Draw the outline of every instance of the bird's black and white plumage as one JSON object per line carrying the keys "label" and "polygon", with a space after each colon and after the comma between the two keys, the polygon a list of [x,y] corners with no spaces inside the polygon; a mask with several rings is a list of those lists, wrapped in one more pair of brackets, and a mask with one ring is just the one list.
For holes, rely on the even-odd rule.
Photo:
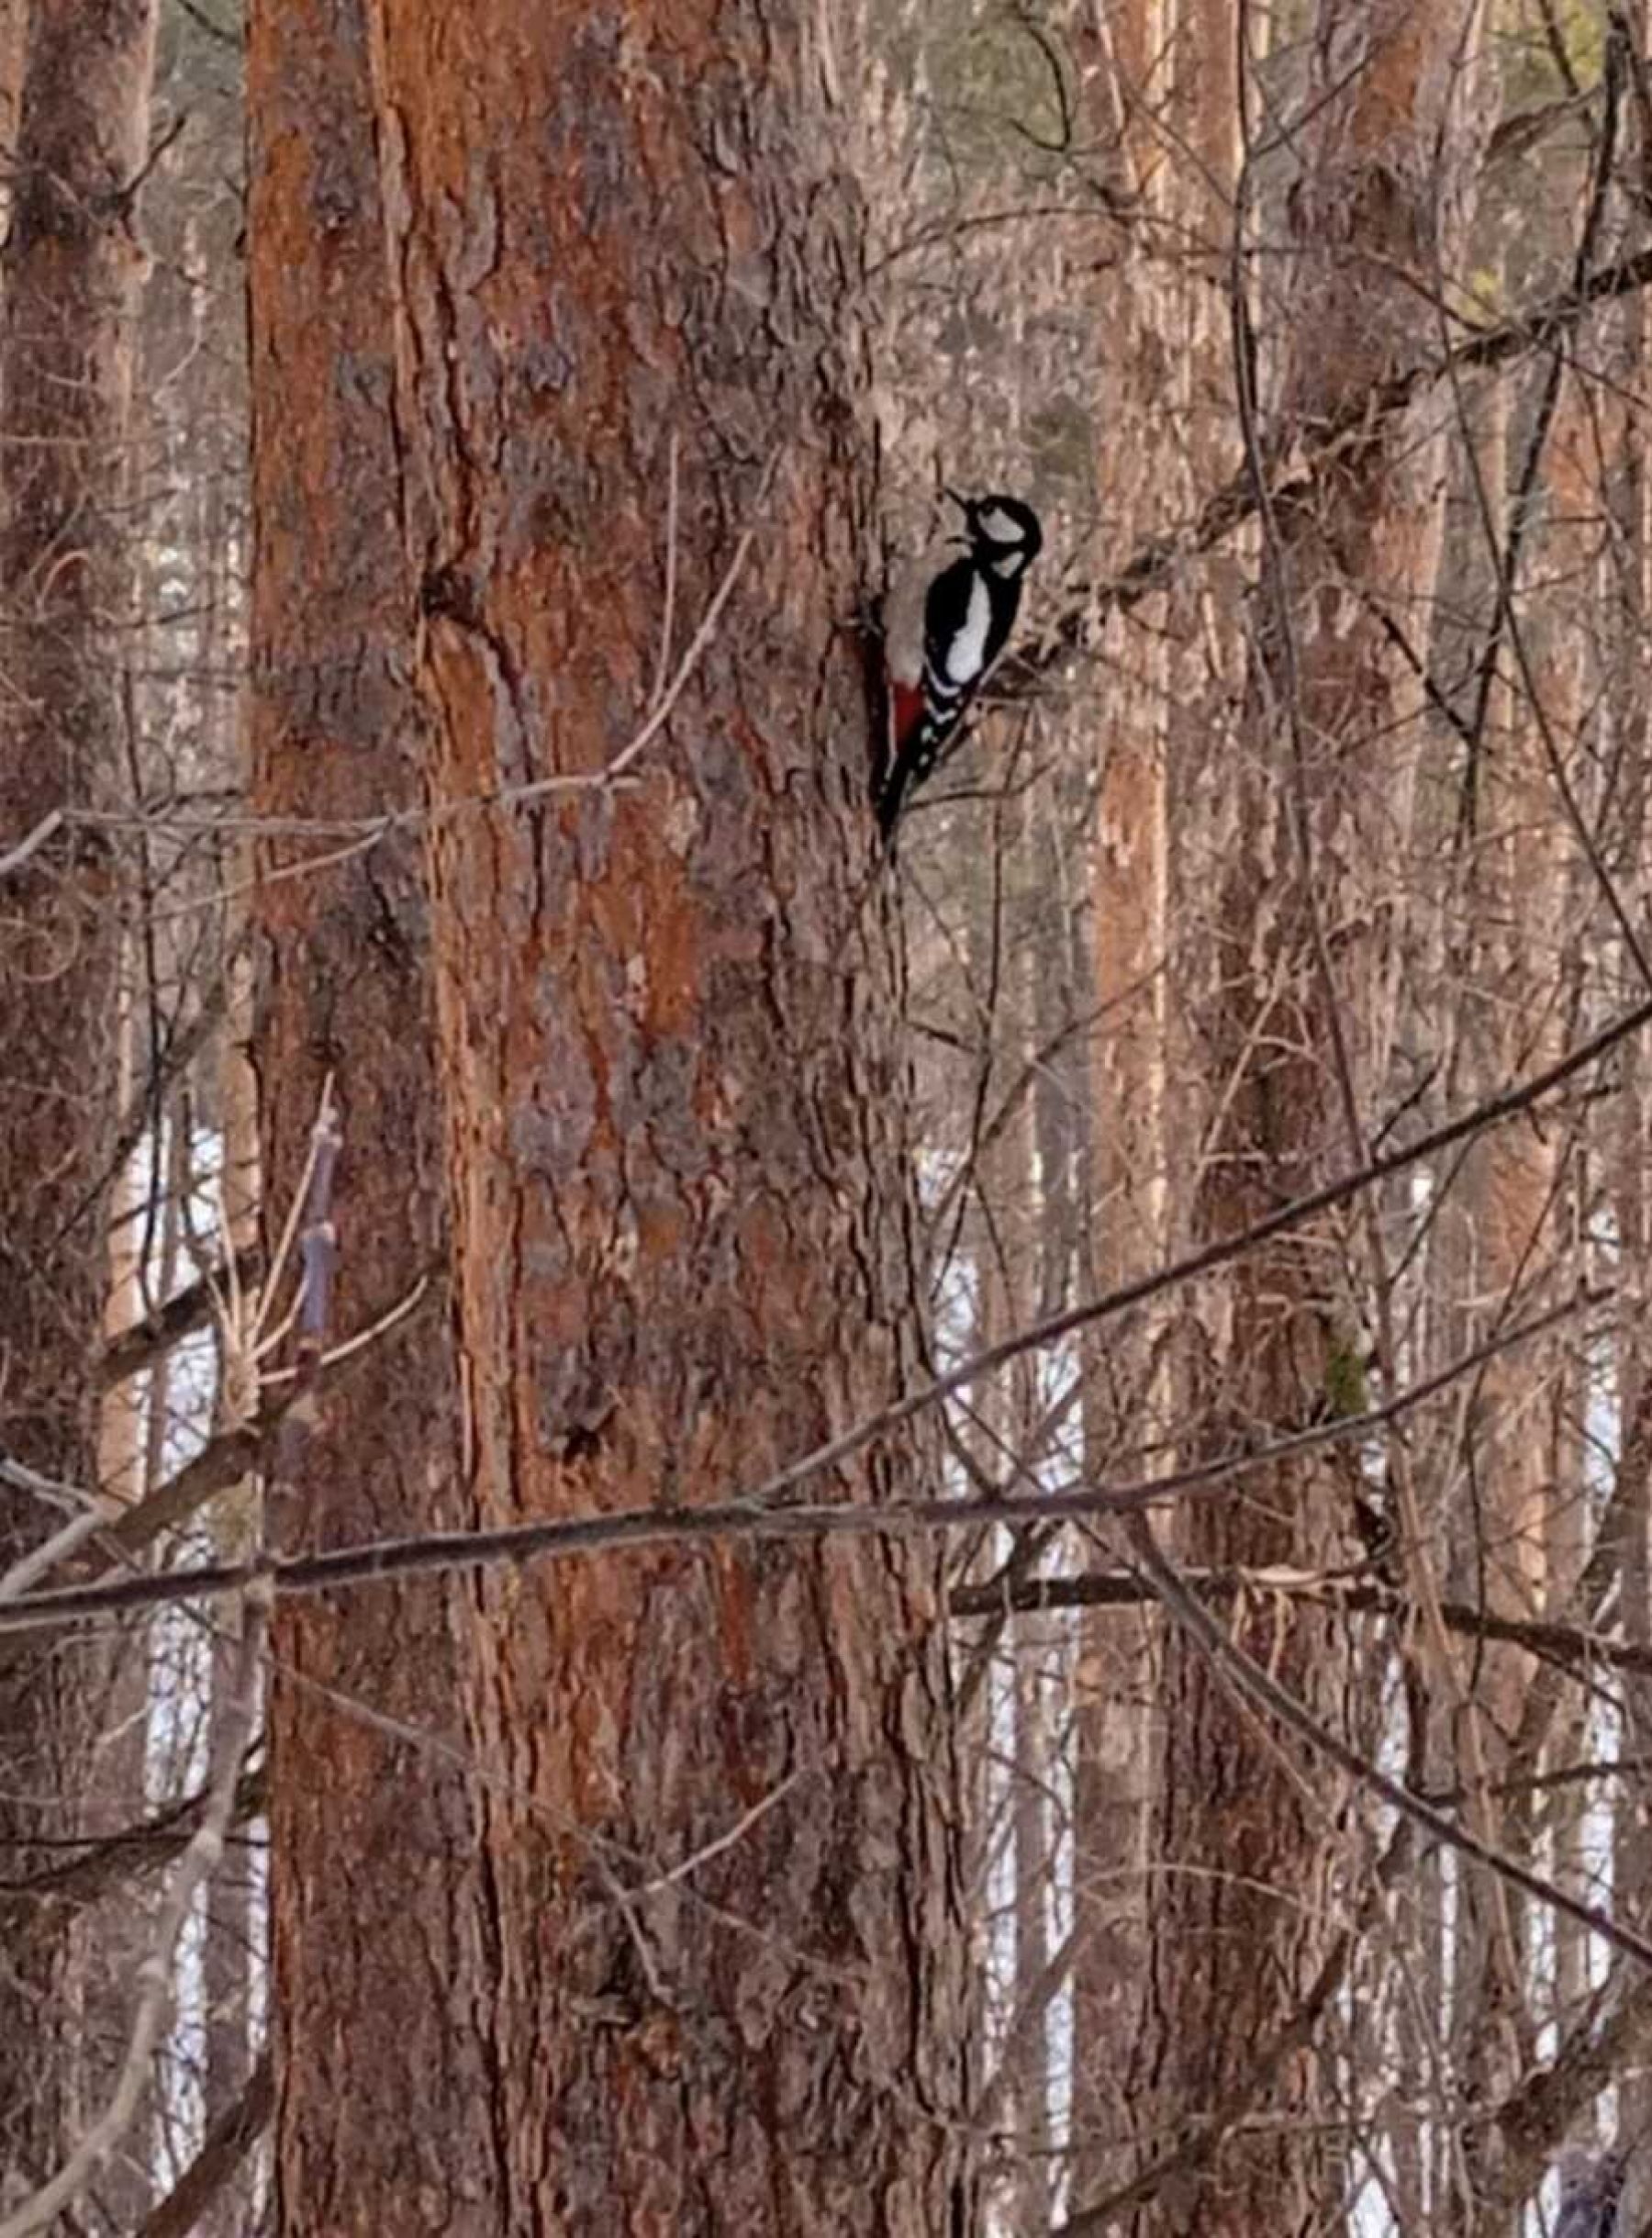
{"label": "bird's black and white plumage", "polygon": [[1563,2155],[1559,2165],[1560,2201],[1554,2238],[1614,2238],[1629,2154],[1623,2150],[1596,2154],[1574,2146]]}
{"label": "bird's black and white plumage", "polygon": [[1020,499],[997,493],[968,500],[949,490],[945,493],[964,515],[963,554],[894,600],[886,622],[887,730],[875,786],[876,814],[885,836],[891,833],[915,789],[930,775],[954,740],[970,703],[1008,642],[1017,616],[1025,572],[1043,547],[1042,527],[1033,509]]}

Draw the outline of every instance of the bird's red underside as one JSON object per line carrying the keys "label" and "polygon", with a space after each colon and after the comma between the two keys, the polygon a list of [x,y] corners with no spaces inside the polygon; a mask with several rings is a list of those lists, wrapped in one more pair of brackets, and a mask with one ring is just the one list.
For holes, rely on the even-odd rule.
{"label": "bird's red underside", "polygon": [[891,718],[894,744],[898,751],[908,741],[921,718],[923,697],[921,684],[908,684],[898,678],[890,678]]}

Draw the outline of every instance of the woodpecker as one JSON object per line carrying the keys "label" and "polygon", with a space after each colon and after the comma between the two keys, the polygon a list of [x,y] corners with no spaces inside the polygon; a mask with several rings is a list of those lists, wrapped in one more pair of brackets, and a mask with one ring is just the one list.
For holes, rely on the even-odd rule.
{"label": "woodpecker", "polygon": [[1042,526],[1032,508],[1015,498],[995,493],[969,500],[948,489],[943,494],[964,514],[963,554],[891,602],[885,632],[886,735],[880,742],[874,791],[876,818],[887,839],[914,789],[930,775],[955,736],[979,687],[1004,648],[1016,620],[1024,574],[1042,548]]}

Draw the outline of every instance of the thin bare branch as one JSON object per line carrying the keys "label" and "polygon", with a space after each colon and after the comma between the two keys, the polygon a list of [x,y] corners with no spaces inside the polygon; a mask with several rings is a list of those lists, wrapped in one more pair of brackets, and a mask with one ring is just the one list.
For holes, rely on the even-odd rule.
{"label": "thin bare branch", "polygon": [[[1464,1637],[1505,1642],[1576,1670],[1593,1665],[1652,1677],[1652,1646],[1615,1639],[1583,1627],[1535,1619],[1503,1617],[1469,1604],[1442,1600],[1438,1611],[1446,1630]],[[1312,1572],[1277,1568],[1180,1572],[1183,1583],[1203,1599],[1223,1601],[1252,1593],[1330,1606],[1351,1614],[1373,1612],[1396,1616],[1409,1625],[1417,1615],[1411,1597],[1380,1579],[1343,1572]],[[1151,1587],[1132,1571],[1113,1570],[992,1583],[954,1592],[949,1612],[959,1620],[1065,1609],[1139,1606],[1156,1597]]]}
{"label": "thin bare branch", "polygon": [[[221,1287],[232,1270],[228,1268],[216,1268],[178,1292],[147,1317],[123,1329],[106,1345],[97,1368],[100,1390],[106,1392],[150,1368],[185,1337],[212,1324],[214,1284]],[[251,1245],[235,1257],[233,1278],[243,1286],[257,1279],[262,1264],[262,1250]]]}
{"label": "thin bare branch", "polygon": [[[475,1531],[385,1540],[274,1562],[271,1572],[278,1596],[305,1595],[410,1576],[657,1545],[978,1530],[994,1523],[1032,1527],[1105,1516],[1137,1515],[1198,1490],[1210,1492],[1312,1447],[1357,1440],[1409,1406],[1418,1405],[1484,1362],[1483,1347],[1376,1409],[1317,1425],[1261,1447],[1196,1465],[1176,1476],[1157,1476],[1122,1486],[1084,1483],[1076,1489],[968,1501],[946,1498],[876,1506],[783,1505],[756,1496],[693,1510],[653,1508]],[[245,1564],[217,1564],[36,1595],[0,1608],[0,1634],[58,1629],[98,1617],[191,1600],[224,1597],[244,1588],[253,1571]],[[1572,1302],[1490,1342],[1496,1350],[1547,1329],[1577,1308]]]}
{"label": "thin bare branch", "polygon": [[[1447,354],[1400,373],[1362,397],[1357,405],[1290,447],[1267,446],[1262,486],[1278,505],[1306,503],[1323,474],[1375,440],[1380,423],[1445,381],[1466,373],[1491,370],[1564,340],[1593,308],[1639,292],[1652,284],[1652,248],[1596,269],[1580,287],[1569,286],[1529,310],[1477,331]],[[1190,522],[1146,541],[1113,576],[1076,598],[1038,648],[1006,659],[996,671],[998,688],[1006,695],[1023,695],[1092,638],[1109,613],[1129,610],[1170,583],[1184,562],[1214,550],[1256,516],[1260,501],[1257,477],[1247,461],[1203,501]]]}
{"label": "thin bare branch", "polygon": [[[202,1789],[139,1825],[91,1843],[67,1861],[18,1880],[0,1880],[0,1890],[9,1895],[26,1895],[85,1907],[138,1877],[162,1869],[181,1853],[198,1828],[212,1798],[210,1789]],[[231,1809],[230,1826],[240,1826],[263,1813],[268,1802],[268,1766],[260,1762],[241,1772]]]}

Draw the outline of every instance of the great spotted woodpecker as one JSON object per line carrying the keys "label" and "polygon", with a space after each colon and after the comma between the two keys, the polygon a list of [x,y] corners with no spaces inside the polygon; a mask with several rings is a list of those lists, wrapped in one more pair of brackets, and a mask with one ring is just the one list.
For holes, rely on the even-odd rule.
{"label": "great spotted woodpecker", "polygon": [[975,695],[1009,640],[1018,610],[1024,574],[1042,548],[1042,527],[1032,509],[1015,498],[996,494],[967,500],[949,489],[944,494],[964,513],[963,554],[892,601],[885,629],[886,732],[876,761],[874,789],[876,818],[887,839],[913,791],[932,772],[955,736]]}

